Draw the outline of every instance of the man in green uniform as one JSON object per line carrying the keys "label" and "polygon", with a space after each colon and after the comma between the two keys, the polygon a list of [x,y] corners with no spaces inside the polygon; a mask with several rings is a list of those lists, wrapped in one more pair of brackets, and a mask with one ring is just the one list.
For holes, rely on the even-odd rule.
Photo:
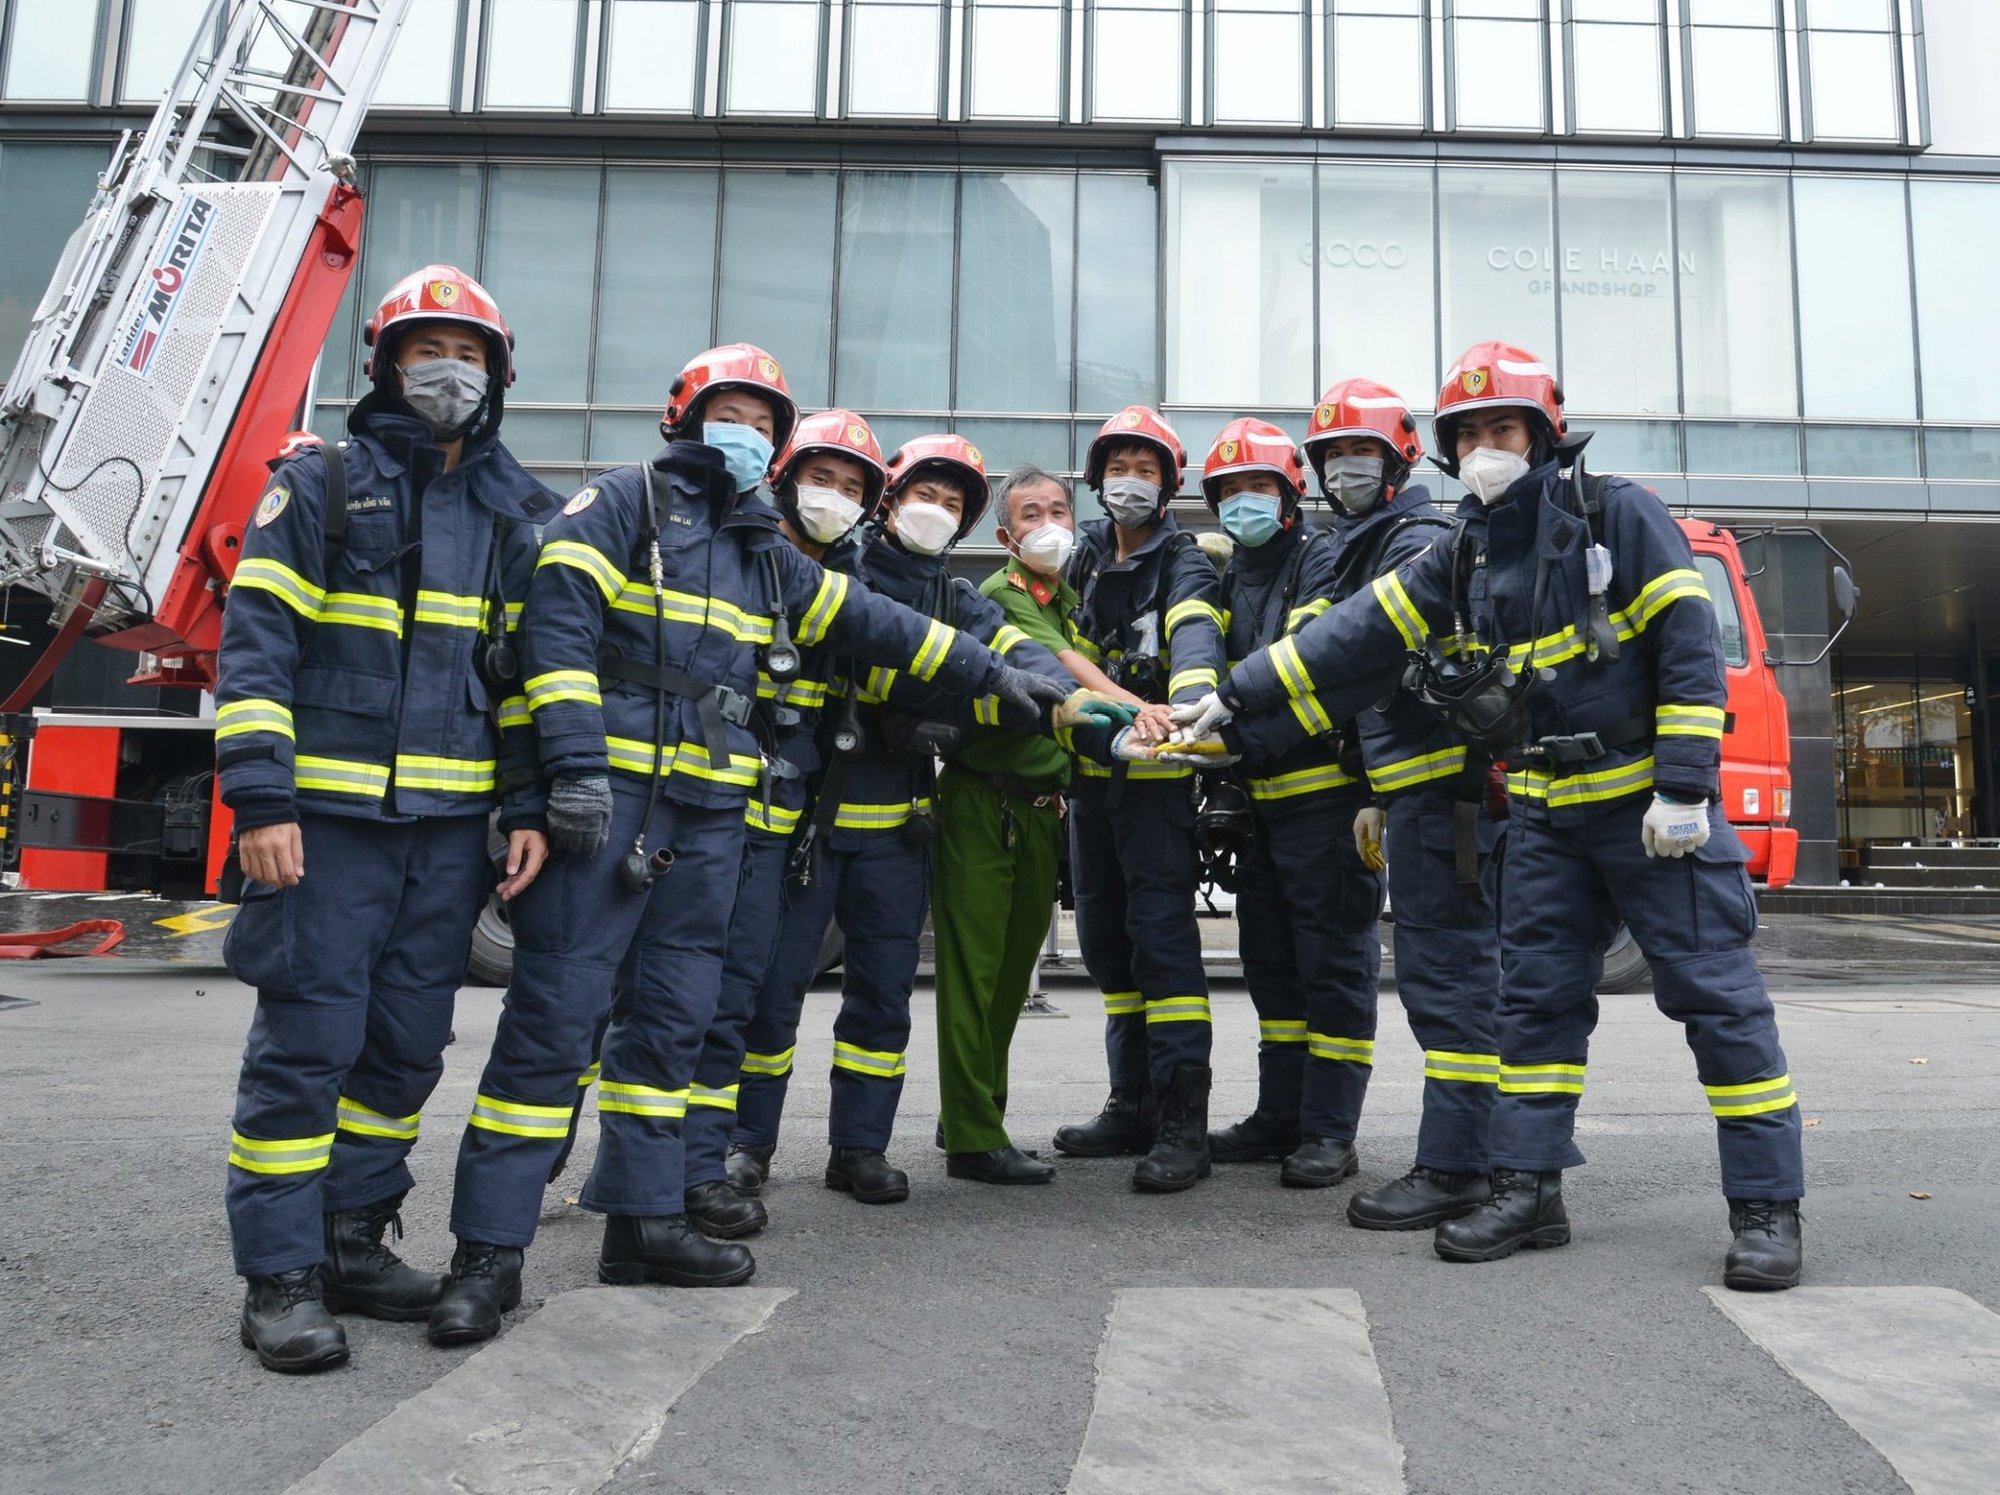
{"label": "man in green uniform", "polygon": [[[1004,1125],[1009,1047],[1051,919],[1062,836],[1062,798],[1072,770],[1068,753],[1047,735],[976,724],[939,777],[931,907],[936,945],[936,989],[942,1128],[950,1176],[998,1184],[1046,1183],[1054,1168],[1013,1146]],[[1009,551],[1010,561],[982,583],[981,592],[999,605],[1008,623],[1053,652],[1078,681],[1122,700],[1133,700],[1077,651],[1070,618],[1078,596],[1062,579],[1074,539],[1074,510],[1065,484],[1037,467],[1013,471],[999,491],[997,536]]]}

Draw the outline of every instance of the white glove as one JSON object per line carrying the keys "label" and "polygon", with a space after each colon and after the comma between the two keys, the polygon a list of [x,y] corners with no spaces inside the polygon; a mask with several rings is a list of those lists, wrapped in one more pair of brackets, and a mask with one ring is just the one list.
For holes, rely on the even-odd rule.
{"label": "white glove", "polygon": [[1233,712],[1224,704],[1217,691],[1210,691],[1193,703],[1172,707],[1172,716],[1177,728],[1170,740],[1175,743],[1189,744],[1212,735],[1233,718]]}
{"label": "white glove", "polygon": [[1387,868],[1384,847],[1386,816],[1384,809],[1371,805],[1360,810],[1353,823],[1353,834],[1358,851],[1364,864],[1372,871],[1381,872]]}
{"label": "white glove", "polygon": [[1708,800],[1686,805],[1672,803],[1656,795],[1645,815],[1642,826],[1642,843],[1647,856],[1679,858],[1708,842],[1711,833],[1708,821]]}
{"label": "white glove", "polygon": [[1139,741],[1132,728],[1128,726],[1120,730],[1112,740],[1111,751],[1113,756],[1122,762],[1155,762],[1158,755],[1156,747]]}

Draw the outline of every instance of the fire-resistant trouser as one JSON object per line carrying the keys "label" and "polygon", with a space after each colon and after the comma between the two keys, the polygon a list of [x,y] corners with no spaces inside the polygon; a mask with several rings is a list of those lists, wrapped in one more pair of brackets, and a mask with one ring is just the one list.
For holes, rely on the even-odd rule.
{"label": "fire-resistant trouser", "polygon": [[729,929],[719,1000],[697,1061],[688,1114],[683,1127],[687,1185],[724,1181],[726,1153],[736,1121],[746,1028],[774,954],[786,868],[793,842],[790,837],[754,829],[745,834],[743,875]]}
{"label": "fire-resistant trouser", "polygon": [[671,849],[674,867],[642,895],[624,890],[616,871],[645,822],[645,786],[614,774],[612,827],[606,846],[589,859],[555,855],[513,906],[514,975],[459,1154],[451,1228],[462,1239],[525,1247],[533,1238],[549,1173],[569,1131],[579,1077],[591,1066],[593,1041],[618,983],[620,1001],[603,1036],[599,1092],[600,1142],[595,1165],[578,1199],[585,1208],[626,1217],[681,1214],[683,1177],[681,1122],[688,1106],[694,1065],[717,1002],[728,922],[741,870],[743,810],[693,808],[663,798],[642,830],[644,850]]}
{"label": "fire-resistant trouser", "polygon": [[1106,1011],[1106,1048],[1111,1086],[1135,1096],[1164,1093],[1178,1064],[1209,1064],[1212,1034],[1207,984],[1194,908],[1198,869],[1190,779],[1126,781],[1113,809],[1105,805],[1112,781],[1084,778],[1070,804],[1071,848],[1079,944],[1086,969],[1103,994]]}
{"label": "fire-resistant trouser", "polygon": [[1488,1132],[1494,1167],[1548,1172],[1584,1162],[1572,1139],[1575,1112],[1585,1085],[1588,1042],[1599,1012],[1595,992],[1605,950],[1621,917],[1651,964],[1657,1006],[1683,1026],[1717,1127],[1724,1192],[1730,1198],[1792,1200],[1803,1195],[1800,1117],[1768,994],[1748,945],[1758,923],[1743,844],[1716,807],[1710,807],[1711,840],[1683,858],[1648,858],[1639,834],[1649,796],[1637,795],[1615,802],[1583,827],[1559,827],[1515,812],[1504,841],[1498,890],[1502,972],[1498,1030],[1501,1078]]}
{"label": "fire-resistant trouser", "polygon": [[493,881],[484,814],[394,823],[309,814],[300,819],[306,877],[288,890],[250,884],[224,944],[230,970],[259,993],[238,1082],[226,1195],[236,1269],[243,1275],[267,1275],[316,1264],[324,1257],[322,1212],[360,1207],[402,1194],[413,1182],[405,1160],[418,1135],[421,1110],[441,1075],[456,991],[464,976],[472,929]]}
{"label": "fire-resistant trouser", "polygon": [[1010,1045],[1052,917],[1063,830],[1059,808],[1007,794],[976,775],[947,769],[938,784],[938,836],[934,852],[932,909],[936,948],[936,1001],[942,1124],[948,1152],[985,1152],[1010,1145],[1004,1122]]}
{"label": "fire-resistant trouser", "polygon": [[1487,1126],[1498,1083],[1500,1062],[1494,1036],[1500,972],[1499,941],[1491,896],[1496,844],[1506,826],[1481,814],[1476,824],[1480,889],[1470,894],[1459,889],[1455,856],[1454,797],[1448,788],[1410,790],[1388,801],[1386,839],[1397,989],[1412,1031],[1425,1052],[1423,1113],[1418,1135],[1416,1165],[1450,1173],[1488,1171]]}
{"label": "fire-resistant trouser", "polygon": [[929,850],[897,829],[841,833],[819,852],[811,882],[787,881],[777,948],[746,1033],[734,1145],[764,1150],[776,1147],[806,989],[818,974],[819,955],[830,920],[843,932],[842,1003],[834,1025],[829,1131],[831,1146],[886,1151],[903,1087],[910,1027],[910,1006],[929,894]]}
{"label": "fire-resistant trouser", "polygon": [[1245,981],[1259,1017],[1259,1109],[1297,1118],[1304,1137],[1353,1142],[1373,1062],[1381,952],[1378,924],[1383,904],[1383,878],[1362,863],[1350,830],[1363,794],[1333,790],[1272,799],[1253,798],[1254,844],[1242,859],[1236,908]]}

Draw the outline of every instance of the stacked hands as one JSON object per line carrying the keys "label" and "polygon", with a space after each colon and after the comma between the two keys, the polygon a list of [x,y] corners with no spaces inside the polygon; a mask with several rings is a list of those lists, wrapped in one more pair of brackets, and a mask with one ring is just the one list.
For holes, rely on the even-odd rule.
{"label": "stacked hands", "polygon": [[1213,690],[1194,702],[1178,706],[1148,704],[1138,709],[1135,720],[1112,741],[1113,755],[1125,762],[1159,762],[1191,767],[1223,767],[1239,760],[1217,733],[1231,719],[1232,713]]}

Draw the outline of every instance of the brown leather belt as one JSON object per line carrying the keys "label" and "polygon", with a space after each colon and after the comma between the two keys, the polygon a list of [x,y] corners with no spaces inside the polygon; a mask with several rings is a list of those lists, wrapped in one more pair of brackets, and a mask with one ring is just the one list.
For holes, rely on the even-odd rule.
{"label": "brown leather belt", "polygon": [[980,780],[1002,793],[1025,802],[1038,809],[1054,808],[1062,797],[1060,790],[1044,790],[1010,775],[988,773],[965,769],[957,764],[947,763],[946,767],[950,772]]}

